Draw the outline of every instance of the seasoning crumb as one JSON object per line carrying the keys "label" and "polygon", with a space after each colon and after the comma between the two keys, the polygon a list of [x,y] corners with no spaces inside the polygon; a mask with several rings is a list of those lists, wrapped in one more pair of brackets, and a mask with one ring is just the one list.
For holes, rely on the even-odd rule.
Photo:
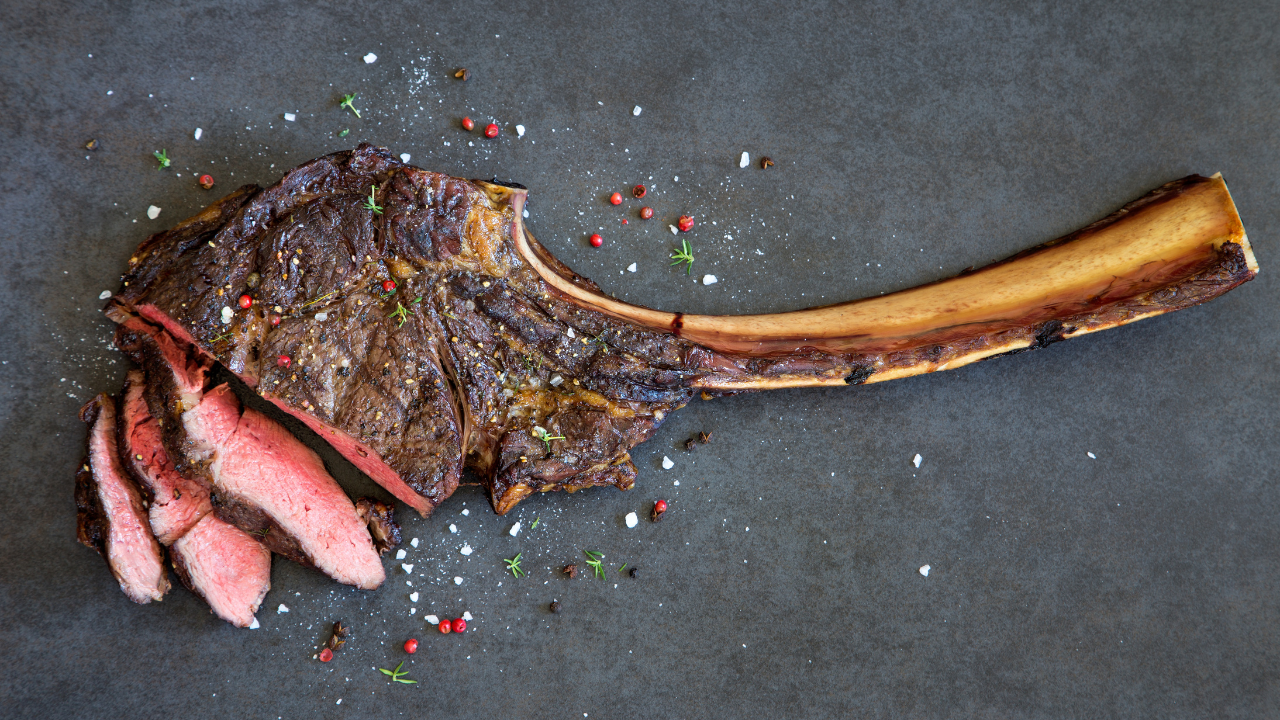
{"label": "seasoning crumb", "polygon": [[549,608],[551,613],[555,614],[559,614],[562,608],[561,603],[557,601],[551,601]]}
{"label": "seasoning crumb", "polygon": [[251,623],[248,627],[248,629],[260,629],[260,624],[256,617],[254,617]]}
{"label": "seasoning crumb", "polygon": [[292,122],[296,121],[296,115],[293,113],[283,113],[283,117],[285,121]]}
{"label": "seasoning crumb", "polygon": [[99,148],[100,144],[97,139],[90,139],[84,146],[85,149],[91,151],[95,151]]}
{"label": "seasoning crumb", "polygon": [[1096,459],[1096,455],[1090,451],[1091,452],[1087,452],[1087,456],[1091,459]]}
{"label": "seasoning crumb", "polygon": [[419,598],[419,594],[416,590],[415,592],[409,594],[409,599],[413,602],[418,602]]}
{"label": "seasoning crumb", "polygon": [[277,614],[282,614],[290,612],[290,610],[285,604],[281,603],[277,609]]}
{"label": "seasoning crumb", "polygon": [[406,574],[412,574],[414,568],[414,564],[404,564],[402,563],[401,567]]}
{"label": "seasoning crumb", "polygon": [[928,577],[931,570],[931,566],[927,564],[920,567],[918,572],[924,577]]}
{"label": "seasoning crumb", "polygon": [[519,533],[522,528],[522,522],[517,522],[513,524],[509,530],[509,535],[513,537],[517,537]]}
{"label": "seasoning crumb", "polygon": [[454,77],[461,80],[465,82],[470,79],[470,72],[465,68],[460,68],[454,73]]}
{"label": "seasoning crumb", "polygon": [[750,158],[748,152],[744,151],[741,155],[739,162],[739,167],[743,168],[747,167],[750,163]]}
{"label": "seasoning crumb", "polygon": [[710,285],[718,283],[718,278],[714,275],[710,274],[703,275],[702,281],[704,285]]}
{"label": "seasoning crumb", "polygon": [[664,455],[662,461],[662,468],[668,470],[674,468],[674,463],[669,457]]}
{"label": "seasoning crumb", "polygon": [[464,516],[469,516],[469,509],[463,509],[460,513]]}
{"label": "seasoning crumb", "polygon": [[634,579],[638,579],[638,567],[631,567],[628,573],[630,578]]}
{"label": "seasoning crumb", "polygon": [[634,107],[632,112],[633,116],[638,116],[641,114],[642,110],[641,106],[638,105]]}
{"label": "seasoning crumb", "polygon": [[638,266],[637,268],[637,263],[633,263],[628,266],[627,269],[628,271],[633,273],[637,272]]}
{"label": "seasoning crumb", "polygon": [[425,616],[425,619],[429,624],[436,625],[440,622],[438,616],[432,614]]}
{"label": "seasoning crumb", "polygon": [[625,517],[625,523],[628,528],[635,528],[638,524],[638,515],[634,512],[629,512]]}
{"label": "seasoning crumb", "polygon": [[916,468],[920,468],[923,459],[921,455],[917,453],[912,460],[913,464]]}
{"label": "seasoning crumb", "polygon": [[328,314],[325,312],[320,312],[315,315],[315,320],[323,322],[328,319]]}
{"label": "seasoning crumb", "polygon": [[576,564],[572,563],[564,566],[563,571],[570,579],[576,579],[579,569]]}
{"label": "seasoning crumb", "polygon": [[461,585],[463,582],[463,578],[459,576],[455,576],[453,579],[455,585]]}
{"label": "seasoning crumb", "polygon": [[676,226],[674,225],[669,225],[670,232],[674,235],[678,235],[678,230]]}
{"label": "seasoning crumb", "polygon": [[686,451],[693,451],[695,444],[695,440],[692,438],[685,440],[684,447]]}
{"label": "seasoning crumb", "polygon": [[371,52],[362,57],[366,64],[370,64],[374,63],[377,59],[377,55]]}
{"label": "seasoning crumb", "polygon": [[518,137],[522,137],[525,133],[525,128],[522,124],[517,124],[515,129]]}
{"label": "seasoning crumb", "polygon": [[760,165],[761,169],[766,169],[769,167],[774,165],[774,163],[770,157],[765,156],[760,159]]}
{"label": "seasoning crumb", "polygon": [[458,533],[458,530],[456,524],[450,524],[449,527],[449,531],[454,534]]}
{"label": "seasoning crumb", "polygon": [[109,290],[105,290],[100,293],[99,298],[100,300],[104,300],[110,298],[113,293]]}
{"label": "seasoning crumb", "polygon": [[417,548],[419,545],[419,539],[415,537],[415,538],[412,539],[410,543],[412,547]]}
{"label": "seasoning crumb", "polygon": [[411,159],[411,154],[407,153],[401,153],[400,156],[401,161],[405,163],[409,163]]}
{"label": "seasoning crumb", "polygon": [[464,611],[462,618],[465,621],[469,622],[473,620],[472,614],[468,611]]}
{"label": "seasoning crumb", "polygon": [[697,436],[698,443],[703,444],[708,444],[712,437],[712,432],[700,431]]}
{"label": "seasoning crumb", "polygon": [[464,544],[459,550],[460,554],[465,555],[463,556],[468,556],[472,554],[473,550],[469,544]]}
{"label": "seasoning crumb", "polygon": [[161,212],[161,208],[152,205],[147,208],[147,214],[148,218],[154,220],[159,216]]}
{"label": "seasoning crumb", "polygon": [[199,141],[201,138],[203,133],[202,128],[197,127],[194,131],[193,135],[194,140]]}
{"label": "seasoning crumb", "polygon": [[403,560],[407,556],[407,552],[403,549],[398,549],[395,557],[397,561],[398,560]]}

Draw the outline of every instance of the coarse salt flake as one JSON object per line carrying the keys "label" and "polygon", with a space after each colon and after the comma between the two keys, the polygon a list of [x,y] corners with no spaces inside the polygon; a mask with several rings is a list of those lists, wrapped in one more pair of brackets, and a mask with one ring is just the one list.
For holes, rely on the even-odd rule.
{"label": "coarse salt flake", "polygon": [[412,547],[417,548],[419,545],[419,539],[415,537],[415,538],[412,539],[410,543]]}
{"label": "coarse salt flake", "polygon": [[673,235],[678,235],[678,228],[674,225],[669,225],[668,227]]}
{"label": "coarse salt flake", "polygon": [[199,141],[201,138],[203,133],[202,128],[197,127],[194,131],[193,136],[196,141]]}
{"label": "coarse salt flake", "polygon": [[931,570],[931,566],[927,564],[920,567],[918,571],[922,576],[927,577]]}
{"label": "coarse salt flake", "polygon": [[664,455],[663,457],[662,464],[663,469],[670,469],[674,467],[674,463],[669,457]]}
{"label": "coarse salt flake", "polygon": [[434,625],[438,625],[439,621],[439,617],[433,614],[425,616],[425,620],[430,624]]}
{"label": "coarse salt flake", "polygon": [[745,168],[749,165],[750,161],[749,153],[744,151],[741,155],[739,162],[739,168]]}
{"label": "coarse salt flake", "polygon": [[411,601],[416,603],[419,599],[419,594],[416,590],[415,592],[409,594],[409,598]]}
{"label": "coarse salt flake", "polygon": [[460,585],[463,583],[463,579],[459,576],[455,576],[453,579],[455,585]]}
{"label": "coarse salt flake", "polygon": [[715,284],[719,281],[716,276],[711,274],[707,274],[703,276],[702,281],[704,285],[710,285]]}
{"label": "coarse salt flake", "polygon": [[462,555],[467,556],[471,555],[473,551],[472,547],[468,544],[464,544],[459,550]]}
{"label": "coarse salt flake", "polygon": [[405,163],[409,163],[411,159],[411,154],[407,153],[401,153],[400,156],[401,161]]}
{"label": "coarse salt flake", "polygon": [[464,516],[469,516],[469,509],[463,509],[460,513]]}
{"label": "coarse salt flake", "polygon": [[638,266],[637,268],[637,263],[631,263],[627,268],[628,271],[633,273],[637,272]]}
{"label": "coarse salt flake", "polygon": [[918,469],[921,465],[923,459],[921,455],[917,453],[914,457],[912,461],[913,465]]}
{"label": "coarse salt flake", "polygon": [[260,629],[260,624],[256,617],[254,617],[251,623],[248,627],[248,629]]}
{"label": "coarse salt flake", "polygon": [[324,321],[328,319],[328,314],[325,312],[320,312],[315,315],[315,320],[320,321]]}
{"label": "coarse salt flake", "polygon": [[110,298],[113,293],[109,290],[105,290],[100,293],[99,298],[100,300],[104,300]]}
{"label": "coarse salt flake", "polygon": [[1096,455],[1095,454],[1091,452],[1087,452],[1087,456],[1092,459],[1096,459]]}
{"label": "coarse salt flake", "polygon": [[513,524],[509,530],[509,535],[513,537],[517,537],[522,527],[522,522],[517,522]]}
{"label": "coarse salt flake", "polygon": [[402,560],[406,558],[407,552],[403,549],[399,549],[396,554],[396,560]]}
{"label": "coarse salt flake", "polygon": [[281,614],[290,612],[290,610],[285,604],[281,603],[277,609],[277,614]]}
{"label": "coarse salt flake", "polygon": [[567,331],[567,336],[572,339],[576,337],[575,331],[571,326]]}
{"label": "coarse salt flake", "polygon": [[633,108],[632,112],[633,116],[638,116],[641,114],[642,110],[641,106],[638,105]]}
{"label": "coarse salt flake", "polygon": [[377,55],[371,52],[362,57],[366,64],[370,64],[374,63],[377,59]]}
{"label": "coarse salt flake", "polygon": [[456,534],[458,531],[456,524],[450,524],[449,529],[451,533]]}
{"label": "coarse salt flake", "polygon": [[462,617],[464,621],[470,622],[474,618],[469,611],[464,611]]}
{"label": "coarse salt flake", "polygon": [[149,219],[155,219],[159,216],[161,212],[161,208],[152,205],[147,208],[147,215]]}
{"label": "coarse salt flake", "polygon": [[525,133],[525,127],[520,124],[516,124],[516,130],[518,137],[522,137]]}
{"label": "coarse salt flake", "polygon": [[414,568],[414,564],[404,564],[402,563],[401,567],[406,574],[412,574]]}
{"label": "coarse salt flake", "polygon": [[638,522],[638,515],[634,512],[629,512],[625,517],[625,521],[628,528],[633,528],[637,526]]}
{"label": "coarse salt flake", "polygon": [[296,115],[293,113],[284,113],[283,116],[284,120],[290,122],[294,122],[296,119]]}

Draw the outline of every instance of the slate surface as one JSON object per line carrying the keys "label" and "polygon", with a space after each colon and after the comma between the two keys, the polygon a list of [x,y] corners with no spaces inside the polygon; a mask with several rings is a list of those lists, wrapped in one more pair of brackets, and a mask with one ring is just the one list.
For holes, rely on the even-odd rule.
{"label": "slate surface", "polygon": [[[1253,718],[1280,714],[1277,381],[1275,252],[1280,141],[1280,7],[1274,3],[866,3],[748,7],[704,2],[531,6],[515,3],[73,3],[11,1],[0,7],[0,251],[3,261],[0,343],[0,645],[4,650],[0,713],[5,718],[343,717],[568,718],[812,717]],[[1032,353],[906,381],[837,391],[803,390],[693,403],[637,451],[637,489],[535,497],[500,519],[476,489],[462,491],[429,520],[405,517],[405,536],[422,540],[381,591],[360,594],[278,559],[259,631],[233,630],[183,589],[145,608],[126,601],[97,555],[74,542],[71,484],[85,434],[74,413],[94,392],[119,390],[125,368],[98,308],[138,242],[244,182],[272,183],[285,168],[363,140],[386,145],[424,167],[464,176],[512,178],[532,188],[530,227],[560,258],[622,298],[677,311],[732,313],[790,309],[912,287],[1007,255],[1082,226],[1164,182],[1193,172],[1225,174],[1264,270],[1257,280],[1208,305]],[[666,266],[674,240],[664,227],[682,212],[697,216],[695,275],[717,274],[708,287]],[[588,548],[640,568],[640,577],[564,580],[554,570]],[[646,223],[604,198],[643,180],[658,217]],[[351,645],[326,666],[311,659],[334,618],[353,625]],[[405,665],[418,686],[391,685],[373,668],[395,666],[410,635],[423,646]],[[673,502],[667,520],[627,530],[622,517],[659,497]],[[466,636],[439,636],[422,617],[474,614]],[[503,127],[493,142],[459,129],[462,115]],[[520,551],[529,577],[503,575],[501,560]],[[329,456],[343,484],[357,491],[369,483]],[[705,428],[715,440],[687,454],[681,442]],[[355,92],[362,120],[337,107],[341,94]],[[164,147],[175,164],[158,172],[150,153]],[[213,193],[194,184],[204,171],[218,179]]]}

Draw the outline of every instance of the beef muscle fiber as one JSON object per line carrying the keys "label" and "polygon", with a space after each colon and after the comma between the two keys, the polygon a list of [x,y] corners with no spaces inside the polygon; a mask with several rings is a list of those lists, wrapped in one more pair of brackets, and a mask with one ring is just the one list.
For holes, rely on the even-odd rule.
{"label": "beef muscle fiber", "polygon": [[249,627],[270,586],[271,553],[250,535],[208,513],[172,545],[170,552],[174,568],[185,585],[205,599],[217,616],[239,627]]}

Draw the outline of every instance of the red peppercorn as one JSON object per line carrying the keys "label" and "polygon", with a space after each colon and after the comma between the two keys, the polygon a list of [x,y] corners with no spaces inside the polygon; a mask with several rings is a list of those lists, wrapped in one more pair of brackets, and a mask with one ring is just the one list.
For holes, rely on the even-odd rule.
{"label": "red peppercorn", "polygon": [[287,368],[291,366],[291,358],[287,355],[283,355],[278,356],[277,362],[278,366]]}
{"label": "red peppercorn", "polygon": [[614,205],[620,205],[622,202],[622,195],[618,192],[614,192],[609,199],[610,203]]}
{"label": "red peppercorn", "polygon": [[462,127],[466,130],[470,131],[474,129],[474,121],[468,117],[464,117],[461,122]]}
{"label": "red peppercorn", "polygon": [[667,508],[667,501],[660,499],[655,502],[651,513],[651,517],[654,522],[660,521]]}
{"label": "red peppercorn", "polygon": [[644,197],[647,193],[646,187],[642,184],[638,184],[632,189],[632,193],[635,198],[639,199]]}
{"label": "red peppercorn", "polygon": [[245,309],[251,308],[253,304],[253,300],[251,296],[247,294],[244,294],[239,297],[238,303],[240,308]]}
{"label": "red peppercorn", "polygon": [[405,651],[410,654],[414,654],[418,648],[418,640],[411,638],[405,642],[404,647]]}
{"label": "red peppercorn", "polygon": [[688,216],[680,216],[677,223],[677,226],[680,231],[685,232],[689,231],[694,225],[694,221],[692,217]]}
{"label": "red peppercorn", "polygon": [[322,662],[326,663],[332,660],[333,656],[333,652],[330,648],[326,647],[319,654],[318,659]]}
{"label": "red peppercorn", "polygon": [[272,314],[270,317],[270,321],[272,326],[278,326],[281,321],[281,316]]}
{"label": "red peppercorn", "polygon": [[496,138],[499,134],[500,130],[497,124],[491,123],[485,127],[484,133],[485,137],[490,138]]}
{"label": "red peppercorn", "polygon": [[211,189],[215,183],[213,177],[207,173],[199,177],[198,181],[199,185],[205,189]]}
{"label": "red peppercorn", "polygon": [[387,280],[382,283],[382,288],[384,292],[389,292],[394,291],[397,287],[396,283],[391,280]]}
{"label": "red peppercorn", "polygon": [[466,621],[462,618],[457,618],[452,621],[452,628],[453,632],[458,633],[465,632],[467,626]]}
{"label": "red peppercorn", "polygon": [[598,234],[592,234],[589,239],[590,244],[594,247],[601,247],[603,243],[602,237]]}
{"label": "red peppercorn", "polygon": [[452,627],[450,621],[446,619],[440,621],[439,626],[439,631],[443,634],[447,634],[452,631]]}
{"label": "red peppercorn", "polygon": [[625,225],[629,224],[629,220],[624,218],[621,222],[624,226]]}
{"label": "red peppercorn", "polygon": [[640,214],[641,219],[651,219],[654,214],[653,208],[647,206],[640,209]]}

